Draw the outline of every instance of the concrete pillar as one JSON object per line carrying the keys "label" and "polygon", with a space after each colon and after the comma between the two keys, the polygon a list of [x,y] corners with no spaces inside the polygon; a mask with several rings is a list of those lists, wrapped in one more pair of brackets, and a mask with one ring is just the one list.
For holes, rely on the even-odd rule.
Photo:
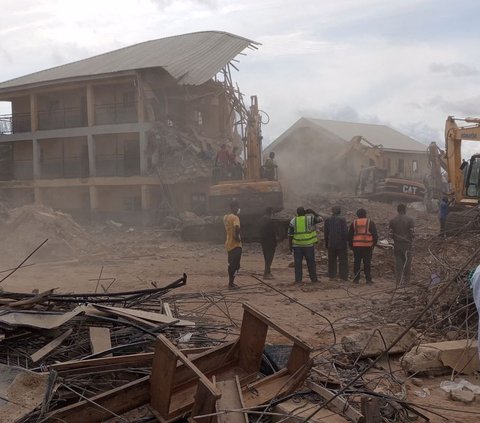
{"label": "concrete pillar", "polygon": [[31,94],[30,97],[30,113],[31,127],[31,131],[34,132],[38,130],[38,106],[37,95],[35,94]]}
{"label": "concrete pillar", "polygon": [[86,89],[87,109],[87,124],[90,128],[91,127],[95,125],[95,109],[94,92],[94,88],[92,84],[88,84]]}
{"label": "concrete pillar", "polygon": [[35,204],[43,204],[42,189],[38,187],[35,187],[34,190],[34,198]]}
{"label": "concrete pillar", "polygon": [[146,153],[147,149],[147,137],[146,132],[144,128],[141,128],[139,133],[139,137],[140,159],[140,172],[142,176],[147,175],[147,157]]}
{"label": "concrete pillar", "polygon": [[33,159],[33,178],[36,179],[40,179],[41,175],[41,159],[40,148],[38,139],[34,138],[33,140],[32,138]]}
{"label": "concrete pillar", "polygon": [[149,185],[141,185],[141,202],[142,210],[149,210],[151,207],[151,194]]}
{"label": "concrete pillar", "polygon": [[89,176],[91,177],[95,177],[96,175],[96,148],[95,139],[93,135],[89,134],[87,137],[88,148],[89,168]]}
{"label": "concrete pillar", "polygon": [[94,212],[98,211],[98,190],[96,186],[90,186],[89,188],[90,204],[90,208],[92,212]]}
{"label": "concrete pillar", "polygon": [[142,217],[142,221],[143,225],[147,226],[152,223],[153,215],[151,207],[151,190],[149,185],[141,185],[141,197]]}

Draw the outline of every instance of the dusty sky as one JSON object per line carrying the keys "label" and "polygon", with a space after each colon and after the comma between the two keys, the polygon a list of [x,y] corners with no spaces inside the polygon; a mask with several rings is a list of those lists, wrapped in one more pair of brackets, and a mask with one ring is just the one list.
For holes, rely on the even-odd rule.
{"label": "dusty sky", "polygon": [[1,17],[0,34],[0,82],[9,79],[146,40],[201,30],[221,30],[231,32],[262,43],[259,50],[240,57],[240,72],[233,75],[246,95],[258,94],[261,107],[270,115],[270,124],[263,129],[266,141],[272,141],[300,117],[310,117],[387,124],[425,143],[443,140],[443,129],[446,116],[480,116],[480,26],[478,22],[479,2],[474,0],[251,0],[0,0]]}

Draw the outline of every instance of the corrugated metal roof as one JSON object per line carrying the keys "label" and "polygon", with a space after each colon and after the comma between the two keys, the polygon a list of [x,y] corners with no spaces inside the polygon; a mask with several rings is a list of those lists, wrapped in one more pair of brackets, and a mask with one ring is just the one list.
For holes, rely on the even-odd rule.
{"label": "corrugated metal roof", "polygon": [[146,68],[162,67],[182,84],[199,85],[207,81],[217,74],[222,68],[247,47],[258,43],[230,33],[215,31],[206,31],[186,34],[148,41],[119,49],[89,58],[41,71],[0,83],[0,93],[27,86],[90,76],[109,74]]}
{"label": "corrugated metal roof", "polygon": [[290,136],[295,130],[306,127],[320,130],[327,131],[333,135],[333,141],[337,138],[347,142],[351,140],[354,136],[362,136],[375,145],[381,144],[386,150],[397,150],[421,152],[426,152],[427,146],[385,125],[369,124],[317,119],[302,118],[288,129],[266,148],[269,151],[277,146]]}

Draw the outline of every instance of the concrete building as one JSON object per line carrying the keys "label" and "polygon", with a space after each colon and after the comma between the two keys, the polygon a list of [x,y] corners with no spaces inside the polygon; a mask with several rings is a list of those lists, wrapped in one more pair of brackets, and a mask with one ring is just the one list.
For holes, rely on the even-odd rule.
{"label": "concrete building", "polygon": [[239,141],[241,130],[236,108],[239,103],[231,78],[231,61],[246,48],[254,46],[254,42],[228,33],[208,31],[149,41],[0,83],[0,101],[10,103],[11,114],[0,116],[0,197],[15,206],[36,202],[67,211],[76,216],[100,216],[132,221],[152,219],[167,210],[195,210],[199,212],[204,209],[215,153],[221,143]]}
{"label": "concrete building", "polygon": [[[274,150],[279,168],[279,178],[287,190],[293,189],[300,190],[304,193],[315,193],[328,190],[353,190],[361,167],[375,166],[385,168],[389,176],[394,176],[422,181],[425,175],[429,173],[427,153],[427,146],[395,130],[384,125],[366,124],[328,120],[301,118],[266,148],[265,155]],[[381,161],[356,152],[341,158],[342,152],[346,150],[348,143],[355,136],[362,136],[374,145],[382,146],[382,157]]]}

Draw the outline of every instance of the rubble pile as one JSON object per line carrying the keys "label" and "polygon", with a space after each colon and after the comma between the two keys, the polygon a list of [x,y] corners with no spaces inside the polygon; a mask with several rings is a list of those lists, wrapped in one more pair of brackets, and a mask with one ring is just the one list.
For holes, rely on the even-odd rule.
{"label": "rubble pile", "polygon": [[26,205],[9,211],[9,217],[0,227],[3,241],[0,246],[0,253],[4,261],[8,261],[14,265],[18,259],[25,256],[32,251],[46,239],[49,241],[35,254],[36,261],[55,260],[66,260],[101,252],[103,247],[96,242],[80,225],[75,222],[71,216],[44,206],[34,205]]}

